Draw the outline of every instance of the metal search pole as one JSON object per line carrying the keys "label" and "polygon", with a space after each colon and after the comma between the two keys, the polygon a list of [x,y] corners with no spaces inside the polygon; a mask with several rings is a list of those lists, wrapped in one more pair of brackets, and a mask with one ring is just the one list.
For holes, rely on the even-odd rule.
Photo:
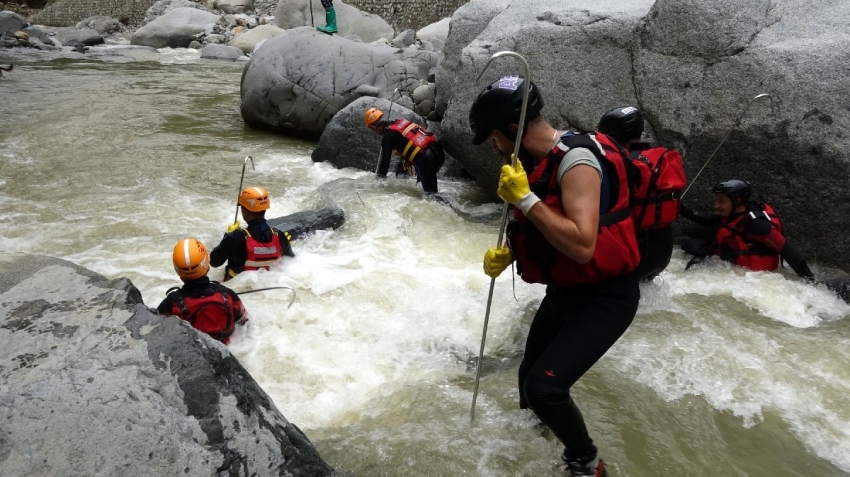
{"label": "metal search pole", "polygon": [[[522,65],[525,76],[523,98],[514,150],[511,160],[511,165],[515,168],[524,131],[526,113],[531,85],[531,75],[527,61],[518,53],[511,51],[501,51],[492,55],[484,69],[478,76],[476,81],[480,81],[495,59],[504,56],[511,56],[519,60]],[[491,278],[480,347],[473,393],[471,409],[471,421],[474,421],[476,404],[479,387],[482,363],[490,312],[492,303],[495,282],[495,278]],[[501,222],[497,244],[497,248],[502,246],[507,223],[509,206],[506,201],[502,211]]]}
{"label": "metal search pole", "polygon": [[[387,114],[387,119],[389,122],[394,102],[394,99],[397,93],[400,95],[398,87],[396,88],[391,96],[391,104],[389,110]],[[383,153],[382,146],[379,150],[379,153],[376,165],[375,173],[377,174],[380,167],[380,164]]]}
{"label": "metal search pole", "polygon": [[771,114],[774,114],[774,105],[772,97],[768,93],[763,93],[757,95],[750,100],[741,111],[737,117],[733,126],[723,138],[711,154],[702,167],[691,181],[682,194],[680,198],[684,198],[685,195],[708,164],[722,145],[731,134],[739,125],[744,115],[755,101],[763,97],[770,99],[771,109]]}
{"label": "metal search pole", "polygon": [[264,291],[280,289],[288,290],[292,292],[292,297],[286,309],[290,308],[296,297],[296,291],[292,287],[284,286],[275,286],[273,287],[268,287],[250,290],[245,291],[237,292],[237,295],[242,295]]}
{"label": "metal search pole", "polygon": [[239,204],[239,197],[241,194],[245,171],[245,166],[250,159],[252,166],[252,170],[255,170],[255,168],[252,156],[249,155],[244,159],[243,164],[240,182],[239,189],[237,193],[236,210],[234,219],[234,223],[238,222]]}

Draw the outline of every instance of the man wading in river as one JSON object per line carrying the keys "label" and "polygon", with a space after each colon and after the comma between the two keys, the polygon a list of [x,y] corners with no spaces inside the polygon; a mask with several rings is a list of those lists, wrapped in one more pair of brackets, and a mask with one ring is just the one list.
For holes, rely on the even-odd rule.
{"label": "man wading in river", "polygon": [[[516,259],[518,274],[527,282],[547,284],[545,295],[530,326],[518,378],[521,408],[531,408],[542,422],[549,427],[565,447],[562,457],[572,477],[596,477],[607,476],[579,409],[570,394],[570,388],[623,334],[634,318],[640,296],[637,275],[633,273],[639,261],[635,227],[629,208],[630,191],[625,168],[627,154],[614,140],[600,133],[575,134],[554,129],[540,114],[544,102],[537,87],[531,82],[523,137],[517,137],[526,81],[519,76],[505,76],[484,89],[473,103],[469,118],[476,146],[489,139],[498,153],[509,161],[517,140],[521,142],[520,154],[515,167],[503,164],[497,194],[515,207],[514,220],[508,225],[508,247],[488,249],[484,258],[484,273],[494,278]],[[524,166],[533,172],[527,177]]]}

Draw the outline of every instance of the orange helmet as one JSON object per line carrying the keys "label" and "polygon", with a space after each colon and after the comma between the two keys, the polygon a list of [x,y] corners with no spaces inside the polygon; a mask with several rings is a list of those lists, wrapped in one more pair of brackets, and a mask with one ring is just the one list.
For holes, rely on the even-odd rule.
{"label": "orange helmet", "polygon": [[378,121],[383,117],[383,113],[380,109],[376,107],[372,107],[365,112],[364,117],[364,122],[367,127],[371,126],[373,124]]}
{"label": "orange helmet", "polygon": [[209,254],[205,246],[198,240],[194,238],[189,238],[178,241],[173,250],[173,264],[175,270],[183,281],[200,278],[207,275],[209,268]]}
{"label": "orange helmet", "polygon": [[252,212],[260,212],[269,209],[270,205],[269,195],[267,190],[261,187],[246,187],[240,194],[238,204]]}

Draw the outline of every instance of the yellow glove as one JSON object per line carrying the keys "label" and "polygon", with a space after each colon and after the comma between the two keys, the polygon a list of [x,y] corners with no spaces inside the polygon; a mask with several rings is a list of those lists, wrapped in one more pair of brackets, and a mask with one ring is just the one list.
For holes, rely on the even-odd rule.
{"label": "yellow glove", "polygon": [[497,191],[498,195],[505,201],[518,207],[526,215],[533,205],[540,201],[538,197],[530,191],[528,179],[520,161],[516,160],[516,168],[509,165],[503,165],[501,172],[499,184]]}
{"label": "yellow glove", "polygon": [[485,252],[483,266],[485,274],[492,278],[496,278],[512,263],[513,259],[510,250],[506,247],[492,247]]}
{"label": "yellow glove", "polygon": [[240,223],[237,221],[228,226],[227,231],[227,233],[230,233],[234,231],[242,229],[241,228]]}

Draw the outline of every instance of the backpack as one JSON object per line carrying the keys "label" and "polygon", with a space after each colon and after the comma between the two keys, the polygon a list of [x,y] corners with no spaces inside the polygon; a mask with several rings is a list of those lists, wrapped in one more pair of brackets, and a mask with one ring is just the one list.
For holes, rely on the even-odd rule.
{"label": "backpack", "polygon": [[678,151],[659,147],[651,147],[646,149],[630,151],[632,173],[630,175],[633,188],[633,196],[631,202],[632,213],[637,229],[642,231],[670,227],[678,215],[681,194],[686,184],[683,162],[681,155]]}

